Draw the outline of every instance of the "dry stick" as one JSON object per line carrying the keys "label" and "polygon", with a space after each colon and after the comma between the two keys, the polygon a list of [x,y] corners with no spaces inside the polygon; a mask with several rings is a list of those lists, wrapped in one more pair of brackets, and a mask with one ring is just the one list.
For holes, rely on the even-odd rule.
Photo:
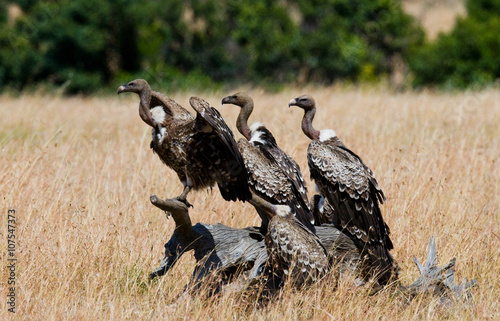
{"label": "dry stick", "polygon": [[409,286],[401,288],[408,294],[413,297],[421,293],[429,293],[440,297],[441,303],[447,304],[451,303],[453,298],[460,298],[467,302],[472,299],[471,289],[477,285],[476,280],[467,281],[467,279],[464,279],[461,284],[454,284],[454,268],[456,261],[455,257],[447,264],[441,267],[437,267],[438,261],[434,235],[432,236],[429,243],[427,260],[424,267],[415,256],[413,260],[416,265],[420,273],[419,278]]}
{"label": "dry stick", "polygon": [[199,265],[195,269],[192,279],[199,280],[214,270],[221,272],[237,270],[242,271],[251,269],[250,277],[254,279],[260,272],[260,268],[267,262],[267,253],[262,234],[254,227],[240,229],[228,227],[221,224],[214,225],[201,223],[192,226],[189,216],[187,206],[183,203],[174,199],[161,200],[152,194],[151,199],[152,204],[161,209],[170,212],[176,224],[176,228],[171,238],[165,245],[165,257],[162,261],[160,267],[150,274],[151,278],[163,275],[172,267],[184,252],[194,249],[194,256]]}

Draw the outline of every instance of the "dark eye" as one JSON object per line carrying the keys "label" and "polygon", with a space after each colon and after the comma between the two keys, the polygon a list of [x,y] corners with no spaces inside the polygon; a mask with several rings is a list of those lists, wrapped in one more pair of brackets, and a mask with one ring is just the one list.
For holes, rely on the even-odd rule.
{"label": "dark eye", "polygon": [[131,86],[135,86],[135,82],[131,82],[127,85]]}

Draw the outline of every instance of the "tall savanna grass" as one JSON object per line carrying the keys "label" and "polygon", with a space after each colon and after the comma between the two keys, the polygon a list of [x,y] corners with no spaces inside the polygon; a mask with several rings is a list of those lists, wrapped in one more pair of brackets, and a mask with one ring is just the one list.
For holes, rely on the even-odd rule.
{"label": "tall savanna grass", "polygon": [[[132,94],[97,98],[69,98],[45,95],[0,96],[0,189],[2,221],[0,240],[2,267],[0,274],[0,319],[94,319],[250,319],[273,320],[298,319],[469,319],[499,319],[500,277],[500,163],[500,93],[496,90],[460,93],[409,92],[395,93],[384,90],[331,87],[295,90],[291,88],[275,94],[249,90],[256,103],[251,120],[259,120],[271,129],[281,147],[295,158],[308,178],[306,151],[309,141],[300,130],[301,110],[287,106],[290,99],[307,92],[317,100],[318,108],[315,124],[317,129],[330,128],[372,168],[388,200],[382,208],[395,248],[392,252],[401,267],[401,283],[410,284],[418,275],[411,258],[425,259],[429,238],[435,234],[440,264],[457,257],[456,275],[458,280],[476,278],[478,283],[472,304],[442,307],[432,298],[417,298],[408,304],[388,290],[372,295],[346,280],[334,291],[331,279],[304,291],[287,290],[273,303],[263,307],[250,298],[228,293],[208,300],[202,295],[177,300],[196,263],[188,252],[165,277],[149,282],[148,275],[163,258],[163,245],[173,232],[175,222],[149,203],[149,195],[154,193],[163,198],[179,195],[183,188],[175,173],[162,164],[149,148],[150,130],[138,117],[138,97]],[[248,204],[225,202],[215,189],[207,192],[193,192],[188,197],[194,207],[190,212],[193,223],[222,223],[236,228],[259,224],[258,216]],[[16,209],[17,273],[15,315],[7,312],[7,210]],[[189,95],[199,95],[218,108],[237,137],[242,137],[234,130],[238,107],[220,104],[221,99],[231,92],[174,94],[169,96],[188,108]],[[310,195],[314,189],[309,181]]]}

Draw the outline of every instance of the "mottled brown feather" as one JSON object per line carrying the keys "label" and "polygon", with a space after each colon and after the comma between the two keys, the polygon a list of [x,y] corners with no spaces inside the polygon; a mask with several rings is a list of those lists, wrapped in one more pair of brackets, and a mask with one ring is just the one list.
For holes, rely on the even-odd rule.
{"label": "mottled brown feather", "polygon": [[[239,151],[233,135],[216,109],[202,99],[194,97],[190,99],[190,104],[197,113],[195,117],[173,100],[158,92],[152,91],[146,80],[138,79],[119,87],[118,92],[136,92],[140,97],[139,111],[142,119],[152,127],[152,136],[151,147],[164,163],[176,172],[183,185],[198,190],[210,187],[217,183],[223,197],[227,200],[250,200],[251,194],[248,185],[248,178],[241,155]],[[165,114],[163,120],[153,120],[151,110],[156,107],[160,107]]]}
{"label": "mottled brown feather", "polygon": [[276,215],[271,219],[265,239],[267,249],[269,257],[268,264],[274,273],[283,279],[289,279],[297,286],[308,284],[315,282],[322,278],[329,271],[329,265],[326,251],[318,237],[293,217],[284,217]]}
{"label": "mottled brown feather", "polygon": [[320,226],[323,224],[333,224],[334,216],[335,214],[334,209],[326,198],[319,194],[315,194],[310,200],[311,211],[313,215],[315,222],[315,226]]}
{"label": "mottled brown feather", "polygon": [[[314,231],[313,223],[314,219],[310,211],[307,195],[307,187],[299,166],[295,161],[278,146],[272,133],[264,126],[257,123],[249,127],[248,120],[253,109],[253,100],[245,93],[238,93],[226,97],[222,100],[222,104],[233,104],[241,107],[236,124],[239,131],[245,138],[238,142],[250,179],[250,187],[253,193],[271,204],[278,205],[284,205],[293,202],[296,209],[295,214],[298,220],[302,222],[305,226]],[[266,226],[267,218],[257,209],[263,221],[263,226]]]}
{"label": "mottled brown feather", "polygon": [[329,205],[333,207],[334,213],[332,223],[355,241],[363,256],[367,259],[366,266],[373,270],[383,285],[389,281],[396,266],[394,259],[389,252],[394,247],[389,237],[390,231],[382,216],[379,206],[385,198],[372,172],[362,161],[359,157],[345,146],[331,130],[319,131],[313,128],[312,123],[316,111],[314,99],[306,94],[290,101],[289,106],[295,105],[305,110],[302,122],[302,130],[311,140],[308,149],[308,161],[311,177],[315,182],[320,192],[328,201]]}

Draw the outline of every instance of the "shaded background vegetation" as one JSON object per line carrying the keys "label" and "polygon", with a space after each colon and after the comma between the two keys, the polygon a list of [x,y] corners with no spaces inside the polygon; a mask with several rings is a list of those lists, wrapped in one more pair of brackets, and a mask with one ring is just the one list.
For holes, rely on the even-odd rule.
{"label": "shaded background vegetation", "polygon": [[410,59],[410,64],[415,76],[414,82],[416,86],[425,85],[439,85],[448,88],[464,88],[471,86],[481,87],[496,81],[500,76],[500,0],[467,0],[466,5],[468,14],[466,18],[459,17],[453,30],[447,34],[441,34],[436,41],[420,48]]}
{"label": "shaded background vegetation", "polygon": [[495,57],[500,41],[497,35],[500,28],[500,0],[469,0],[467,7],[470,12],[467,18],[461,18],[450,34],[440,36],[435,42],[426,43],[422,29],[417,21],[403,11],[399,0],[362,1],[358,0],[258,0],[247,2],[232,0],[177,0],[140,2],[128,0],[107,1],[97,0],[70,0],[48,1],[23,0],[3,2],[0,17],[0,84],[9,89],[22,89],[40,84],[63,88],[66,93],[93,92],[105,86],[114,86],[134,78],[143,77],[164,88],[204,87],[227,83],[235,85],[249,83],[275,87],[281,84],[310,82],[326,84],[336,81],[376,81],[395,72],[397,61],[410,65],[415,85],[440,85],[464,87],[474,83],[486,84],[496,80],[500,71],[500,58]]}

